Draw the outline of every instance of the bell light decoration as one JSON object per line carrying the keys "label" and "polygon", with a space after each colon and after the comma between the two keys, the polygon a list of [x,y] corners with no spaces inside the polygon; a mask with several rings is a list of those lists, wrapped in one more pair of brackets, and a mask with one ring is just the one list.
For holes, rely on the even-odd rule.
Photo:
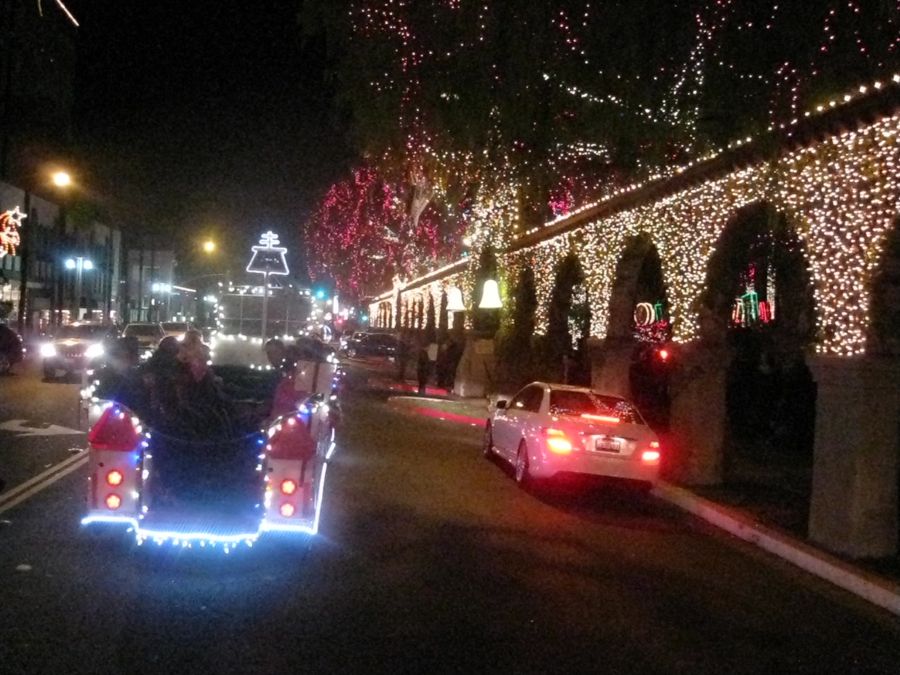
{"label": "bell light decoration", "polygon": [[502,302],[500,297],[498,284],[496,280],[490,279],[485,281],[481,301],[479,305],[479,309],[498,309],[502,307]]}
{"label": "bell light decoration", "polygon": [[461,290],[457,287],[451,287],[447,289],[447,311],[452,312],[461,312],[466,310],[466,309],[463,303],[462,294]]}

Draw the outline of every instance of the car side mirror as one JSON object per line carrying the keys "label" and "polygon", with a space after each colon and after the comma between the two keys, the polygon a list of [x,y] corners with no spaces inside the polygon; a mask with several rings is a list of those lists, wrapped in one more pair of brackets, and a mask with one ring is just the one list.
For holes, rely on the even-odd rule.
{"label": "car side mirror", "polygon": [[497,409],[502,410],[507,408],[507,401],[505,400],[498,400],[495,405],[496,410]]}

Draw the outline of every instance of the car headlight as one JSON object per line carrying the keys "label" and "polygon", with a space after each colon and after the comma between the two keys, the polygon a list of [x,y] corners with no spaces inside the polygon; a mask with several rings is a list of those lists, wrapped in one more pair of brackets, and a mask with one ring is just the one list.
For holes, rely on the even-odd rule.
{"label": "car headlight", "polygon": [[95,359],[103,356],[105,350],[101,343],[96,343],[89,346],[85,351],[85,357],[88,359]]}
{"label": "car headlight", "polygon": [[41,357],[46,358],[52,358],[57,355],[57,351],[55,346],[51,343],[45,343],[40,346],[40,353]]}

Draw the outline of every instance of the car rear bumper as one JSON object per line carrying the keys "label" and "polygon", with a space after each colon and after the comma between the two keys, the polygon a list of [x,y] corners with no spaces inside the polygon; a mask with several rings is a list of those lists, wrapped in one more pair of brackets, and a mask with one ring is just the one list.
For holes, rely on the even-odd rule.
{"label": "car rear bumper", "polygon": [[610,477],[650,483],[654,483],[658,480],[659,470],[659,461],[651,463],[641,461],[639,457],[580,451],[565,455],[555,455],[547,452],[540,463],[532,465],[531,472],[537,477],[551,477],[559,473],[571,473]]}

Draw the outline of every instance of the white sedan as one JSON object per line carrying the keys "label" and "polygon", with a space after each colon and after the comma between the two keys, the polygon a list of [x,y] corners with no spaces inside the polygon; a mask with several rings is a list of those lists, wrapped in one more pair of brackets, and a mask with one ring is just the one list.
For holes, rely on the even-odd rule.
{"label": "white sedan", "polygon": [[649,486],[657,481],[661,456],[659,439],[647,425],[633,405],[620,397],[596,393],[587,388],[536,382],[525,386],[509,401],[498,400],[494,411],[487,421],[484,436],[483,452],[488,458],[495,453],[515,466],[515,479],[521,485],[533,478],[549,478],[559,473],[589,474],[639,481]]}

